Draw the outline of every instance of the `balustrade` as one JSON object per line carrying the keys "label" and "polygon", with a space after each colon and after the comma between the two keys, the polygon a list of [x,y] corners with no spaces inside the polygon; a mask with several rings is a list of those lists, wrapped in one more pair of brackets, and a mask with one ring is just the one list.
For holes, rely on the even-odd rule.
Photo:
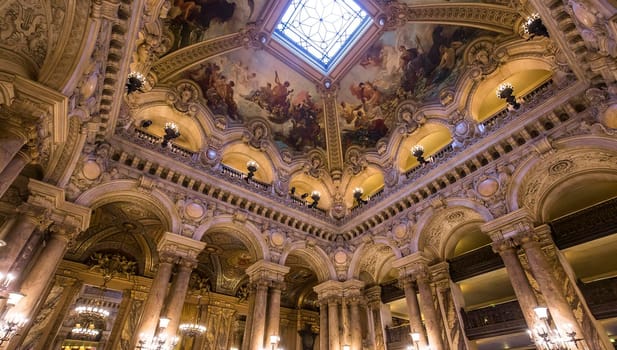
{"label": "balustrade", "polygon": [[488,245],[450,259],[448,259],[450,276],[453,281],[456,282],[504,267],[504,264],[498,253],[493,252],[491,245]]}
{"label": "balustrade", "polygon": [[461,310],[461,314],[464,322],[465,329],[465,333],[470,340],[486,338],[501,335],[515,333],[525,331],[527,327],[522,311],[516,300],[469,311]]}

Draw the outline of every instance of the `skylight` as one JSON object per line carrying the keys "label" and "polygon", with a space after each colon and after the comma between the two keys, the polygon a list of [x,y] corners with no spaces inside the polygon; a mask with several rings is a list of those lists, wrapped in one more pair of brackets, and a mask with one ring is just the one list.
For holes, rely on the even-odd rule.
{"label": "skylight", "polygon": [[316,66],[326,73],[333,67],[346,51],[359,37],[370,21],[370,17],[354,0],[292,0],[288,6],[275,30],[275,37],[300,54],[302,58]]}

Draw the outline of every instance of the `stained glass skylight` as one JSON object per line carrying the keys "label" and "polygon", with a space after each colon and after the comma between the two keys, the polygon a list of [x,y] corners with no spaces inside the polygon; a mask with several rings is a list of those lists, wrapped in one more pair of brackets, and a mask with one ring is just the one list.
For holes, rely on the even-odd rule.
{"label": "stained glass skylight", "polygon": [[368,14],[353,0],[292,0],[283,15],[274,32],[274,36],[298,53],[306,60],[315,65],[325,72],[329,71],[337,62],[348,48],[357,40],[370,21]]}

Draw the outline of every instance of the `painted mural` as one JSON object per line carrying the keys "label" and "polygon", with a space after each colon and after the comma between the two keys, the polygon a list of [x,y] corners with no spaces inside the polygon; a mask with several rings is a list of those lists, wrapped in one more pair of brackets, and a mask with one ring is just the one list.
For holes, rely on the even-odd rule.
{"label": "painted mural", "polygon": [[368,148],[375,147],[378,140],[386,136],[394,127],[394,110],[400,101],[409,99],[414,100],[419,104],[437,102],[441,89],[453,85],[460,73],[462,66],[462,54],[467,44],[477,37],[489,33],[478,29],[428,24],[410,24],[398,31],[385,33],[364,55],[362,59],[341,82],[341,91],[339,95],[339,122],[342,133],[343,151],[353,145]]}
{"label": "painted mural", "polygon": [[237,32],[249,22],[254,21],[254,17],[260,12],[266,1],[262,0],[238,0],[234,1],[224,0],[172,0],[172,6],[168,9],[164,22],[173,36],[173,43],[171,52],[183,47],[223,35]]}
{"label": "painted mural", "polygon": [[215,114],[227,116],[232,123],[246,123],[255,117],[268,121],[272,133],[273,139],[279,149],[290,149],[292,153],[304,152],[317,147],[325,149],[325,141],[322,102],[318,99],[315,87],[297,73],[291,70],[264,51],[239,50],[229,54],[212,59],[187,73],[186,77],[196,82],[200,87],[209,108]]}

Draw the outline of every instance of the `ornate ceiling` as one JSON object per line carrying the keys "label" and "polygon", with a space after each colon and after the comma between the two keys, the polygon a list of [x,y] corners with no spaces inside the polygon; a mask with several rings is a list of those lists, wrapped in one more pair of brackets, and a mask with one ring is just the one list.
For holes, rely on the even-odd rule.
{"label": "ornate ceiling", "polygon": [[362,200],[377,201],[387,196],[390,187],[422,166],[410,151],[414,145],[421,145],[427,158],[434,155],[438,158],[467,146],[482,134],[481,123],[506,109],[506,102],[495,95],[495,88],[506,80],[515,86],[515,94],[523,96],[552,78],[548,63],[524,66],[519,62],[511,65],[505,49],[506,45],[527,46],[519,51],[540,49],[522,35],[523,13],[508,6],[508,2],[425,2],[413,1],[385,2],[368,0],[357,1],[372,19],[360,39],[349,47],[344,56],[328,73],[300,58],[273,34],[289,1],[174,1],[161,10],[156,28],[147,28],[139,34],[130,70],[148,75],[144,90],[130,95],[126,115],[119,116],[119,132],[136,127],[141,139],[152,143],[164,137],[166,122],[178,124],[179,136],[171,140],[171,150],[194,160],[198,158],[206,167],[227,167],[227,174],[246,175],[249,160],[257,163],[253,179],[308,206],[313,202],[313,191],[320,193],[314,215],[347,220],[362,202],[354,199],[354,189],[362,188]]}

